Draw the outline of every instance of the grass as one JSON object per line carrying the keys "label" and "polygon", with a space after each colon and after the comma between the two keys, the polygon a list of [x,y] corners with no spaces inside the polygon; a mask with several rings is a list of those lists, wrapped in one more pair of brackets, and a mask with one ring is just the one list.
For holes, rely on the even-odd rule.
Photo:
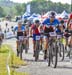
{"label": "grass", "polygon": [[[17,72],[16,73],[15,68],[19,68],[21,66],[26,66],[27,65],[26,62],[25,62],[21,60],[15,55],[10,46],[6,45],[3,45],[0,50],[0,75],[8,75],[7,69],[6,66],[8,64],[10,67],[10,75],[29,75],[27,73]],[[7,62],[7,59],[9,55],[9,51],[10,53],[10,58],[8,60],[10,61]]]}

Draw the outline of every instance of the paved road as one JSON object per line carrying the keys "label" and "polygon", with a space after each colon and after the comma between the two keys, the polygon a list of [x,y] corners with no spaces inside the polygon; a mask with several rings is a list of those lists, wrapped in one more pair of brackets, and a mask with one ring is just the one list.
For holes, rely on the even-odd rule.
{"label": "paved road", "polygon": [[[19,68],[15,70],[21,72],[26,72],[30,74],[28,75],[72,75],[72,64],[68,58],[64,58],[66,59],[62,62],[58,62],[58,67],[55,69],[51,68],[53,67],[48,67],[47,65],[47,61],[44,61],[43,58],[43,53],[40,53],[39,61],[37,62],[34,61],[33,55],[33,51],[32,46],[33,48],[32,43],[30,38],[30,48],[28,54],[23,53],[23,60],[26,61],[27,61],[28,65],[26,66],[22,66]],[[10,40],[5,40],[4,44],[5,43],[6,43],[12,46],[14,52],[16,53],[16,44],[15,43],[16,39],[8,39]],[[6,28],[5,27],[6,20],[5,22],[1,22],[0,24],[2,25],[2,28]],[[9,21],[9,27],[8,25],[9,29],[12,25],[16,25],[17,24],[12,22],[10,23]],[[72,59],[71,60],[72,62]]]}
{"label": "paved road", "polygon": [[[43,53],[40,53],[40,57],[38,62],[35,62],[33,56],[32,43],[30,38],[30,48],[28,54],[23,53],[23,60],[26,61],[27,61],[28,65],[26,66],[22,66],[19,68],[15,70],[21,72],[26,72],[30,74],[31,75],[72,75],[72,64],[68,58],[67,58],[62,62],[58,62],[58,67],[55,69],[51,68],[53,67],[48,67],[47,65],[47,61],[44,61],[43,58]],[[4,42],[12,46],[13,49],[16,54],[16,52],[15,48],[16,50],[15,39],[9,39],[11,40],[6,40],[8,41]]]}

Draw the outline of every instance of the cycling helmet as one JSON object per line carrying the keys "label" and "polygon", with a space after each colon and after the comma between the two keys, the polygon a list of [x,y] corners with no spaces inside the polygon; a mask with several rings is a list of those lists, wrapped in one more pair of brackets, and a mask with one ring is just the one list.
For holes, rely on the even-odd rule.
{"label": "cycling helmet", "polygon": [[39,21],[40,22],[39,18],[34,18],[33,21],[34,24],[36,22],[34,21]]}
{"label": "cycling helmet", "polygon": [[51,11],[49,15],[49,17],[55,17],[56,15],[57,14],[53,11]]}
{"label": "cycling helmet", "polygon": [[39,20],[35,20],[35,23],[40,23],[40,21]]}
{"label": "cycling helmet", "polygon": [[63,24],[64,22],[64,20],[61,20],[60,23]]}
{"label": "cycling helmet", "polygon": [[72,12],[70,15],[70,19],[72,19]]}
{"label": "cycling helmet", "polygon": [[19,19],[18,24],[22,24],[22,20],[20,20]]}

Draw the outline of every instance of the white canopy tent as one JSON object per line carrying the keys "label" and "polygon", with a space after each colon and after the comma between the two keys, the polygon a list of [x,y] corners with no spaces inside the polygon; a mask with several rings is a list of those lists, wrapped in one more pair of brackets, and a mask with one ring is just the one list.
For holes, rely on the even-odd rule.
{"label": "white canopy tent", "polygon": [[60,17],[63,18],[68,18],[68,14],[69,15],[65,10],[61,13]]}
{"label": "white canopy tent", "polygon": [[30,14],[26,12],[22,15],[22,21],[24,21],[24,19],[30,17]]}
{"label": "white canopy tent", "polygon": [[27,19],[33,19],[41,17],[41,15],[34,13]]}

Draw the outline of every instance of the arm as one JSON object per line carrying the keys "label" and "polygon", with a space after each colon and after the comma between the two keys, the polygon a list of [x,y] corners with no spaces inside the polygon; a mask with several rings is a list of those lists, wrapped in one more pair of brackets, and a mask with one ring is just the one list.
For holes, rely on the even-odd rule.
{"label": "arm", "polygon": [[57,20],[57,24],[59,25],[56,27],[60,30],[62,30],[62,27],[59,21],[60,20]]}
{"label": "arm", "polygon": [[32,26],[30,29],[30,36],[32,36]]}
{"label": "arm", "polygon": [[67,28],[69,28],[69,24],[71,19],[69,19],[67,23]]}
{"label": "arm", "polygon": [[47,24],[48,20],[47,18],[46,20],[44,20],[42,24],[45,25]]}

